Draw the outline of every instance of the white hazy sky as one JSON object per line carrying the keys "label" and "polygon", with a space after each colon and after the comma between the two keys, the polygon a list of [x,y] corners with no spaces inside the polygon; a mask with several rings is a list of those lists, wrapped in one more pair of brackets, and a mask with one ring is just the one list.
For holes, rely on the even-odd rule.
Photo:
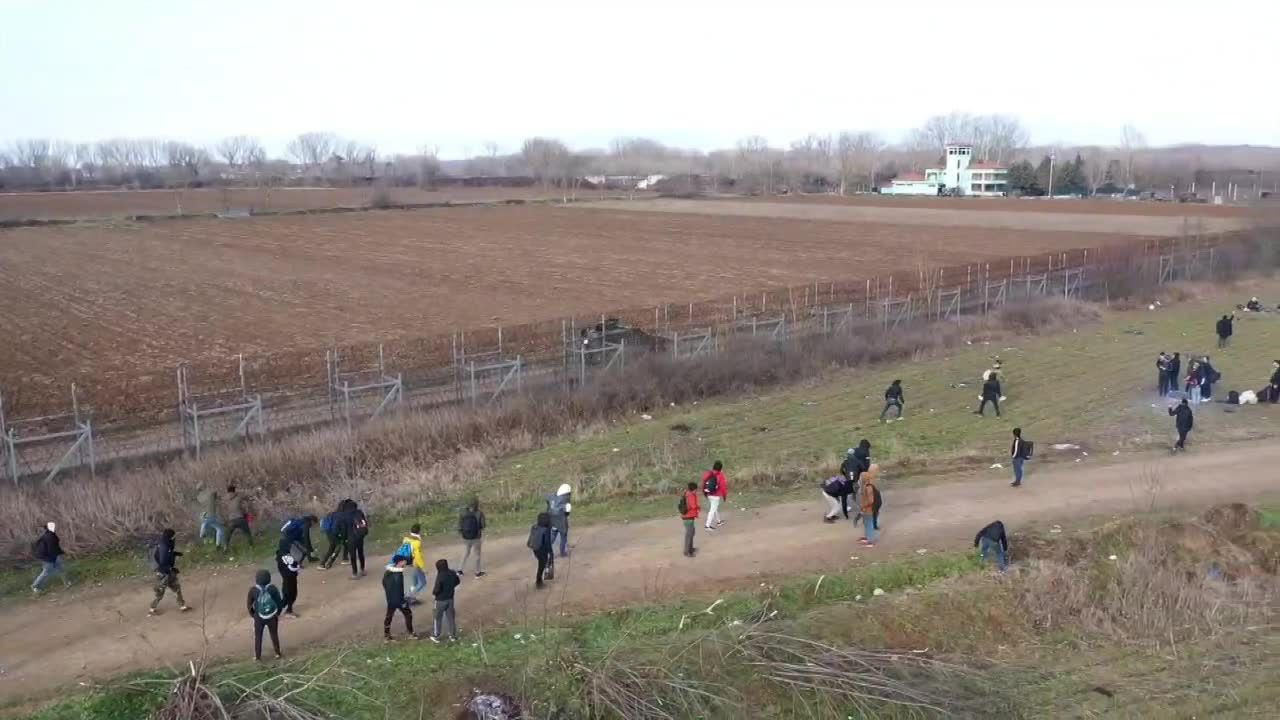
{"label": "white hazy sky", "polygon": [[932,114],[954,111],[1012,113],[1022,118],[1036,142],[1116,143],[1123,123],[1138,125],[1153,145],[1189,142],[1280,144],[1280,40],[1280,1],[1138,0],[1039,2],[1033,0],[777,2],[484,0],[433,2],[293,0],[0,0],[0,142],[31,136],[89,140],[118,136],[151,136],[209,142],[230,134],[257,134],[274,152],[299,131],[327,130],[375,144],[385,154],[431,144],[453,158],[493,140],[510,152],[530,134],[556,135],[578,147],[603,147],[615,135],[645,135],[671,144],[709,149],[758,133],[779,146],[807,133],[871,128],[894,140]]}

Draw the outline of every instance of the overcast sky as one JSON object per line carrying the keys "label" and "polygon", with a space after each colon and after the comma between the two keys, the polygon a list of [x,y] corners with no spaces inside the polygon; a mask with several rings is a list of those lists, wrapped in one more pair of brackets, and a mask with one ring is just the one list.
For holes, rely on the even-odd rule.
{"label": "overcast sky", "polygon": [[298,131],[327,130],[377,145],[384,154],[435,144],[446,158],[476,152],[490,139],[509,151],[534,133],[560,137],[576,147],[603,147],[616,135],[644,135],[675,145],[711,149],[757,133],[779,146],[807,133],[871,128],[894,140],[930,115],[955,111],[1015,113],[1029,127],[1033,142],[1117,143],[1122,124],[1135,124],[1153,145],[1188,142],[1280,144],[1280,40],[1280,2],[1112,0],[1105,2],[864,0],[682,1],[422,0],[418,2],[310,0],[223,0],[200,2],[121,0],[0,0],[0,143],[29,136],[89,140],[120,136],[150,136],[210,143],[231,133],[259,135],[274,153]]}

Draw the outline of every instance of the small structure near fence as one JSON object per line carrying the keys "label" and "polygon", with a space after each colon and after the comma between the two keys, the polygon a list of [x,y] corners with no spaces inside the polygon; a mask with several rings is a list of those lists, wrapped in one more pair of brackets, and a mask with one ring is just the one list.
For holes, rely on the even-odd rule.
{"label": "small structure near fence", "polygon": [[353,426],[353,418],[361,415],[360,405],[362,400],[376,400],[377,403],[369,414],[368,419],[376,418],[393,405],[398,406],[403,402],[404,388],[403,378],[400,373],[390,374],[386,369],[383,345],[379,344],[376,365],[370,367],[351,369],[343,369],[341,353],[335,349],[326,352],[327,384],[331,419],[343,419],[349,432]]}
{"label": "small structure near fence", "polygon": [[[200,458],[202,447],[210,440],[224,440],[234,438],[246,438],[253,434],[262,435],[264,430],[262,398],[260,394],[250,394],[246,386],[243,354],[237,356],[239,385],[235,388],[229,388],[203,393],[193,392],[190,367],[181,364],[176,370],[179,420],[182,432],[183,448]],[[214,419],[229,420],[234,423],[228,438],[218,438]]]}
{"label": "small structure near fence", "polygon": [[[79,466],[87,467],[92,475],[96,475],[96,462],[93,429],[89,411],[79,406],[75,385],[71,384],[70,393],[71,411],[66,413],[19,419],[5,417],[4,397],[0,395],[0,432],[2,436],[4,473],[16,484],[21,477],[45,473],[44,482],[49,482],[63,470]],[[24,462],[22,453],[40,449],[56,460],[32,465]]]}

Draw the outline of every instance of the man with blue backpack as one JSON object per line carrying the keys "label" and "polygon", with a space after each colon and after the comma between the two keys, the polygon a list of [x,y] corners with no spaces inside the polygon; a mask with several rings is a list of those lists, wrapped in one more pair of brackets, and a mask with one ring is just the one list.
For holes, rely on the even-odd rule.
{"label": "man with blue backpack", "polygon": [[261,661],[262,642],[264,629],[269,632],[276,658],[282,658],[278,632],[279,615],[285,604],[279,590],[271,582],[271,574],[268,570],[262,569],[257,571],[254,585],[250,588],[247,598],[247,608],[254,625],[254,653],[256,661]]}

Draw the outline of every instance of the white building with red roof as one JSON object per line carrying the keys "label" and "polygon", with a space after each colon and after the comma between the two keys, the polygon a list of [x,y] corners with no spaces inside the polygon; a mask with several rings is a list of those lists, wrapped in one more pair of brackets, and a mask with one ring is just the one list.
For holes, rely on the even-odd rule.
{"label": "white building with red roof", "polygon": [[928,168],[922,173],[912,172],[902,173],[890,181],[890,185],[881,188],[881,194],[898,195],[966,195],[992,197],[1004,196],[1007,192],[1007,166],[983,161],[973,161],[973,145],[956,143],[945,146],[945,168]]}

